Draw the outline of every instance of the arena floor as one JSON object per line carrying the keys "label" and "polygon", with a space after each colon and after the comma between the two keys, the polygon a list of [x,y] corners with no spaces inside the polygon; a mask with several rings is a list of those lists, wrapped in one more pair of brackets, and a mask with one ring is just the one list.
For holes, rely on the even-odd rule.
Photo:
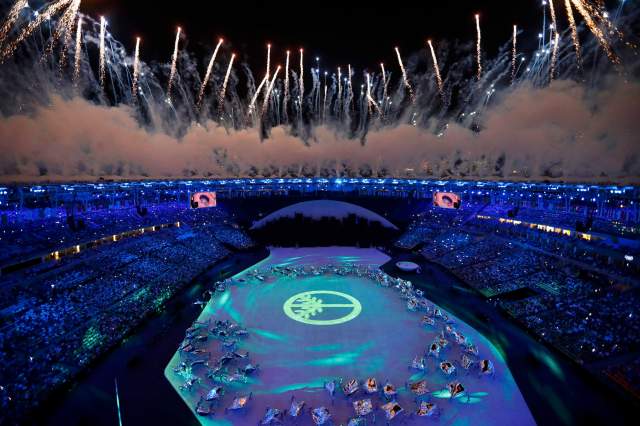
{"label": "arena floor", "polygon": [[[174,372],[185,356],[178,350],[164,371],[166,376],[203,425],[258,424],[269,407],[288,410],[292,397],[305,403],[304,412],[296,424],[312,424],[310,409],[325,406],[332,415],[333,424],[345,424],[355,416],[353,401],[371,399],[375,410],[367,416],[367,424],[387,424],[382,405],[388,402],[380,393],[366,395],[361,384],[369,377],[375,377],[380,388],[389,381],[399,389],[396,400],[403,410],[391,423],[423,424],[425,419],[416,416],[416,396],[409,391],[407,384],[425,379],[430,391],[420,399],[436,403],[440,424],[473,425],[534,425],[534,420],[500,353],[479,333],[450,315],[455,322],[451,326],[479,348],[478,359],[490,359],[495,367],[495,376],[481,376],[477,371],[469,372],[460,367],[461,349],[450,336],[438,359],[425,355],[428,347],[443,331],[444,325],[426,326],[421,324],[422,313],[408,311],[406,302],[397,290],[379,285],[367,277],[327,274],[292,277],[275,275],[256,278],[252,271],[274,266],[331,265],[351,264],[382,265],[389,258],[378,250],[349,248],[307,248],[303,249],[272,249],[270,256],[262,262],[234,277],[235,284],[211,299],[197,321],[210,324],[218,320],[232,320],[248,330],[250,334],[240,340],[236,352],[249,352],[249,358],[233,362],[225,367],[231,373],[250,362],[259,365],[258,371],[249,376],[248,381],[223,384],[225,392],[221,400],[211,405],[213,413],[205,417],[194,413],[200,400],[216,383],[206,376],[207,366],[195,365],[190,373],[201,379],[188,390],[182,389],[186,377]],[[357,378],[361,390],[347,398],[338,385],[333,399],[324,383]],[[203,345],[212,361],[222,354],[221,343],[210,337]],[[225,411],[235,397],[252,394],[244,410]],[[464,393],[452,399],[446,385],[456,380],[464,385]],[[456,373],[448,377],[439,369],[439,362],[453,361],[457,368]],[[415,355],[426,356],[426,371],[409,368]],[[318,301],[313,312],[304,314],[300,309],[308,298]]]}

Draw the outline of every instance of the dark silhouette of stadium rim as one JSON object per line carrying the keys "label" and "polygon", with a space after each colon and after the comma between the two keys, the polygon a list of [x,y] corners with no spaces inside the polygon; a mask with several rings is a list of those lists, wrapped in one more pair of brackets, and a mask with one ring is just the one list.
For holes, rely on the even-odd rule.
{"label": "dark silhouette of stadium rim", "polygon": [[284,207],[254,222],[249,231],[255,239],[268,245],[285,246],[318,246],[343,245],[374,246],[386,243],[398,236],[400,231],[398,227],[382,216],[368,209],[354,204],[341,201],[325,200],[312,200],[298,203]]}

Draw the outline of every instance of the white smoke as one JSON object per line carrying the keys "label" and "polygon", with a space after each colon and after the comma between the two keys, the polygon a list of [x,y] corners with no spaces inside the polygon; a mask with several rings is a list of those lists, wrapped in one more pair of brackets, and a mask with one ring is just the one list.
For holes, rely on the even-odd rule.
{"label": "white smoke", "polygon": [[121,179],[262,176],[266,177],[316,175],[477,178],[488,179],[555,179],[571,181],[639,181],[640,165],[638,138],[640,134],[640,85],[636,82],[626,82],[620,77],[611,77],[600,89],[587,91],[581,84],[571,81],[555,81],[548,87],[539,89],[523,86],[513,90],[500,91],[490,107],[482,113],[482,130],[476,133],[452,122],[441,137],[422,129],[407,125],[370,132],[365,141],[345,139],[327,127],[316,127],[311,141],[305,145],[299,138],[289,135],[284,127],[274,128],[269,139],[262,141],[256,129],[229,132],[210,121],[206,126],[193,125],[182,138],[177,139],[160,132],[150,132],[140,127],[128,106],[111,107],[99,106],[80,98],[68,100],[53,95],[48,106],[39,107],[30,115],[16,115],[0,119],[0,181],[29,181],[94,180],[100,177]]}

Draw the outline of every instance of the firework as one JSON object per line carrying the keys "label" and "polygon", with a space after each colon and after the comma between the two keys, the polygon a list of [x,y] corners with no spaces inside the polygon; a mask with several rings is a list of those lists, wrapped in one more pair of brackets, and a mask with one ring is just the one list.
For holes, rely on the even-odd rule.
{"label": "firework", "polygon": [[598,41],[605,52],[610,61],[615,64],[619,64],[619,59],[616,54],[612,51],[611,47],[605,35],[599,25],[594,20],[594,18],[590,12],[594,10],[582,0],[571,0],[573,5],[583,18],[587,26],[591,32]]}
{"label": "firework", "polygon": [[264,85],[268,83],[268,78],[265,76],[262,80],[255,92],[253,96],[249,105],[249,114],[251,114],[254,110],[255,105],[257,100],[257,98],[263,87]]}
{"label": "firework", "polygon": [[25,40],[44,22],[50,19],[64,8],[70,5],[72,0],[60,0],[50,4],[36,16],[36,18],[23,29],[15,40],[5,46],[0,55],[0,63],[4,62],[9,57],[13,54],[19,45]]}
{"label": "firework", "polygon": [[409,92],[412,102],[412,103],[416,101],[414,96],[412,87],[409,80],[401,57],[400,52],[398,47],[395,47],[395,50],[401,71],[403,76],[403,80],[404,84]]}
{"label": "firework", "polygon": [[202,101],[204,98],[204,92],[211,77],[211,73],[213,70],[213,65],[216,60],[216,56],[218,56],[218,50],[220,50],[220,47],[224,41],[223,39],[219,39],[216,47],[213,51],[213,55],[211,55],[211,59],[209,62],[209,66],[207,66],[207,71],[205,74],[204,79],[200,88],[200,93],[198,93],[198,108],[202,107]]}
{"label": "firework", "polygon": [[439,92],[441,97],[444,99],[443,82],[440,72],[440,71],[437,59],[436,53],[431,40],[428,40],[428,44],[431,52],[433,63],[434,70],[436,77]]}
{"label": "firework", "polygon": [[266,76],[268,79],[270,76],[270,69],[271,51],[271,44],[267,44],[267,49]]}
{"label": "firework", "polygon": [[289,72],[290,56],[290,52],[288,49],[286,52],[285,79],[284,96],[284,110],[286,114],[287,109],[287,105],[289,96]]}
{"label": "firework", "polygon": [[254,111],[255,104],[258,96],[264,85],[265,91],[265,98],[267,97],[267,93],[269,80],[270,66],[270,54],[271,46],[272,45],[268,44],[267,59],[267,64],[266,73],[263,79],[258,87],[255,92],[250,103],[249,108],[249,115]]}
{"label": "firework", "polygon": [[54,51],[57,42],[62,39],[62,47],[60,57],[60,70],[61,72],[67,60],[67,50],[70,48],[73,31],[73,27],[76,21],[76,17],[79,11],[81,0],[72,0],[58,21],[45,53],[42,57],[43,62],[48,55],[52,55]]}
{"label": "firework", "polygon": [[300,102],[302,102],[304,95],[304,76],[303,55],[303,50],[302,48],[299,50],[300,54],[300,73],[299,80],[300,92],[299,96]]}
{"label": "firework", "polygon": [[83,21],[81,15],[78,19],[76,32],[75,51],[75,58],[73,80],[76,85],[80,76],[80,71],[82,51],[81,52],[82,44],[82,31]]}
{"label": "firework", "polygon": [[137,37],[136,42],[134,58],[133,70],[132,89],[132,95],[135,102],[138,96],[138,84],[140,72],[140,62],[139,58],[140,50],[140,45],[141,41],[140,37]]}
{"label": "firework", "polygon": [[99,79],[101,87],[104,89],[105,82],[106,76],[106,43],[105,45],[106,28],[107,22],[103,15],[100,20],[101,25],[100,25],[99,60]]}
{"label": "firework", "polygon": [[511,84],[515,83],[516,71],[517,48],[517,25],[513,25],[512,47],[511,76]]}
{"label": "firework", "polygon": [[571,4],[571,0],[565,0],[565,7],[567,15],[571,30],[572,39],[574,46],[576,54],[576,61],[579,68],[581,67],[581,50],[579,37],[576,23]]}
{"label": "firework", "polygon": [[314,81],[314,87],[313,91],[315,94],[315,98],[314,107],[316,110],[316,114],[319,114],[320,110],[320,100],[321,96],[320,91],[321,84],[320,83],[320,58],[316,56],[316,71]]}
{"label": "firework", "polygon": [[63,14],[59,21],[55,32],[51,42],[51,53],[52,51],[56,40],[62,37],[62,48],[60,58],[60,70],[62,70],[66,63],[67,59],[67,52],[70,47],[73,33],[73,26],[75,25],[81,3],[81,0],[74,0]]}
{"label": "firework", "polygon": [[552,32],[553,32],[557,33],[558,31],[556,14],[554,5],[553,0],[548,0],[549,2],[549,7],[552,20]]}
{"label": "firework", "polygon": [[341,69],[342,68],[338,67],[337,72],[338,92],[336,103],[337,102],[336,108],[338,112],[339,110],[340,112],[342,93],[341,74]]}
{"label": "firework", "polygon": [[312,73],[313,81],[313,87],[312,92],[314,103],[313,101],[314,112],[317,116],[320,111],[320,101],[321,97],[320,93],[321,87],[320,78],[319,57],[316,57],[316,66],[315,73],[313,72],[313,68],[311,69]]}
{"label": "firework", "polygon": [[173,51],[171,67],[167,93],[167,100],[171,100],[172,91],[177,69],[177,62],[179,51],[179,44],[181,33],[181,27],[177,27],[177,31],[174,46],[174,51]]}
{"label": "firework", "polygon": [[0,47],[3,46],[7,36],[9,32],[15,23],[20,13],[24,8],[29,7],[28,0],[19,0],[11,8],[5,21],[0,29]]}
{"label": "firework", "polygon": [[328,74],[325,71],[325,75],[324,94],[323,101],[322,118],[323,122],[326,114],[326,108],[327,94],[326,74]]}
{"label": "firework", "polygon": [[[637,50],[637,44],[624,40],[624,35],[614,23],[609,19],[609,15],[605,8],[604,2],[601,0],[596,0],[594,5],[587,3],[583,3],[589,12],[596,16],[598,21],[600,21],[606,28],[608,34],[614,37],[614,35],[628,47],[634,50]],[[617,17],[623,6],[626,0],[622,0],[616,14]]]}
{"label": "firework", "polygon": [[271,51],[271,44],[267,44],[267,53],[266,68],[266,72],[265,76],[266,82],[264,86],[264,91],[265,91],[264,95],[266,99],[267,96],[269,79],[270,77],[270,71]]}
{"label": "firework", "polygon": [[477,42],[476,46],[477,66],[477,79],[480,80],[483,72],[482,65],[482,56],[481,43],[482,39],[480,23],[480,15],[476,13],[475,18],[476,22]]}
{"label": "firework", "polygon": [[270,84],[268,86],[266,91],[266,95],[264,99],[263,104],[262,114],[263,116],[267,113],[269,99],[277,78],[277,76],[281,68],[282,67],[278,66],[274,74]]}
{"label": "firework", "polygon": [[213,68],[219,49],[223,43],[223,39],[220,38],[215,48],[207,68],[204,80],[203,79],[198,97],[198,101],[197,105],[198,109],[201,107],[206,87],[210,79]]}
{"label": "firework", "polygon": [[352,81],[352,71],[351,66],[352,65],[348,64],[347,88],[347,103],[345,107],[347,109],[348,109],[354,96],[353,86]]}
{"label": "firework", "polygon": [[224,106],[224,102],[226,94],[226,90],[228,82],[232,68],[235,56],[237,55],[233,54],[232,53],[231,58],[225,76],[219,98],[219,110],[221,115]]}
{"label": "firework", "polygon": [[387,97],[387,91],[388,83],[385,70],[384,63],[380,63],[382,75],[383,83],[383,106],[386,101]]}
{"label": "firework", "polygon": [[552,80],[555,78],[556,72],[558,53],[560,41],[560,37],[558,32],[556,31],[554,36],[553,49],[550,74],[550,79]]}
{"label": "firework", "polygon": [[367,86],[366,91],[366,95],[368,103],[369,111],[371,111],[371,106],[375,107],[376,110],[381,113],[380,109],[378,105],[373,98],[371,94],[371,84],[370,77],[369,73],[366,73],[366,84]]}
{"label": "firework", "polygon": [[[52,47],[61,47],[60,66],[73,54],[73,34],[75,34],[75,62],[72,77],[69,69],[68,80],[77,87],[83,73],[95,71],[96,76],[88,75],[82,80],[90,94],[109,84],[112,91],[98,100],[101,104],[116,105],[124,103],[138,104],[150,88],[146,99],[154,116],[149,125],[157,125],[156,116],[169,120],[193,120],[193,111],[200,119],[233,120],[232,127],[238,129],[260,123],[265,128],[290,125],[297,131],[299,125],[333,123],[341,130],[351,129],[349,133],[365,136],[369,129],[367,123],[375,107],[380,113],[380,125],[394,125],[394,119],[406,119],[417,126],[427,123],[434,109],[416,109],[416,95],[425,96],[424,105],[433,94],[434,82],[443,101],[438,111],[440,120],[461,115],[462,109],[472,111],[469,115],[481,114],[493,93],[510,77],[512,86],[529,83],[542,88],[567,70],[565,56],[571,56],[574,46],[579,67],[581,57],[603,48],[612,59],[614,44],[621,33],[609,19],[602,0],[561,0],[556,11],[554,2],[544,2],[545,27],[539,38],[543,40],[527,72],[520,75],[520,63],[525,61],[518,26],[514,25],[511,44],[494,59],[483,62],[480,17],[475,15],[477,38],[470,43],[477,42],[477,51],[464,58],[451,58],[452,66],[441,69],[434,43],[427,39],[433,66],[434,79],[426,78],[410,69],[405,69],[399,48],[395,49],[402,76],[398,81],[380,64],[381,78],[372,73],[359,72],[349,64],[343,71],[340,67],[337,74],[324,72],[324,90],[318,58],[314,56],[317,67],[310,68],[313,86],[309,96],[305,98],[303,49],[300,49],[299,63],[292,64],[289,51],[286,57],[286,66],[275,68],[271,66],[272,45],[267,44],[266,76],[259,81],[251,69],[245,65],[250,93],[242,98],[246,91],[236,92],[233,84],[227,87],[235,56],[230,59],[222,90],[218,86],[219,80],[213,74],[222,40],[215,47],[202,80],[192,95],[186,82],[198,81],[197,63],[187,55],[180,55],[186,47],[179,45],[182,34],[179,27],[171,62],[165,65],[165,77],[155,76],[149,68],[144,80],[145,92],[141,91],[143,62],[139,58],[141,42],[138,38],[134,55],[128,56],[123,46],[109,34],[105,17],[96,23],[87,16],[77,16],[81,0],[47,0],[40,11],[30,10],[29,21],[22,23],[19,12],[29,2],[14,0],[5,22],[0,22],[0,63],[13,53],[20,41],[25,42],[25,60],[35,52],[50,61],[49,53],[60,53]],[[180,108],[156,108],[156,88],[165,88],[168,95],[161,100],[171,102],[178,88],[185,94],[180,99]],[[201,109],[208,90],[219,102],[220,114],[216,119]],[[563,41],[557,25],[562,26],[563,1],[574,45],[559,45]],[[595,40],[580,46],[578,21],[583,17],[586,26],[595,36]],[[462,89],[444,95],[445,83],[466,73],[471,75],[470,81],[455,83]],[[89,64],[91,57],[84,54],[85,44],[100,51],[96,62]],[[262,107],[261,120],[242,120],[247,107],[250,114]],[[292,107],[298,119],[288,119],[290,94],[298,97]],[[606,70],[595,55],[593,74]],[[476,79],[491,85],[485,98]],[[45,80],[57,83],[66,74],[52,75]],[[289,84],[291,65],[295,71],[293,89]],[[22,64],[6,64],[7,69],[18,69]],[[278,87],[284,81],[284,103]],[[458,102],[459,93],[468,95],[463,102]],[[38,68],[43,72],[52,72],[51,66]],[[450,68],[455,71],[447,78],[445,68]],[[361,86],[359,96],[355,98],[355,86]],[[390,94],[388,85],[398,83]],[[131,81],[127,79],[132,64],[133,70]],[[34,37],[40,27],[41,38]],[[389,114],[388,122],[382,118]]]}

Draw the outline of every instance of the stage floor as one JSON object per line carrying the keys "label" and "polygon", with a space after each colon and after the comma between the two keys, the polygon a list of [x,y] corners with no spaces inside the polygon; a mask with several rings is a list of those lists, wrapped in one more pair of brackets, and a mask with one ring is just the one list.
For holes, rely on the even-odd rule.
{"label": "stage floor", "polygon": [[[218,383],[207,377],[208,366],[197,364],[189,373],[196,379],[190,389],[183,389],[188,376],[177,371],[181,362],[197,358],[178,350],[165,369],[165,376],[203,425],[258,424],[269,407],[284,411],[289,408],[292,396],[305,403],[304,414],[295,422],[300,425],[313,424],[308,410],[324,406],[330,411],[334,425],[345,424],[355,416],[353,401],[371,399],[375,412],[367,416],[367,424],[388,424],[380,406],[388,401],[380,394],[366,395],[362,384],[368,377],[376,377],[379,387],[390,381],[398,388],[397,403],[404,409],[391,423],[418,424],[430,421],[454,425],[534,425],[534,420],[501,355],[481,334],[449,314],[454,329],[461,333],[478,348],[477,360],[490,359],[496,369],[493,376],[482,376],[476,371],[467,372],[460,365],[462,350],[452,337],[444,334],[449,343],[441,352],[438,359],[425,355],[429,346],[443,331],[445,323],[438,321],[435,326],[421,325],[422,313],[408,310],[406,301],[396,289],[382,286],[365,276],[327,274],[298,276],[264,275],[256,277],[252,271],[269,269],[274,266],[289,267],[353,264],[378,266],[388,261],[388,257],[375,249],[337,248],[273,249],[267,259],[233,278],[234,283],[221,293],[216,293],[196,321],[212,325],[217,320],[232,320],[248,330],[248,335],[240,339],[235,352],[249,352],[249,358],[231,361],[226,367],[229,375],[249,362],[260,365],[258,371],[248,376],[248,380],[222,384],[226,394],[212,407],[214,413],[204,416],[196,414],[197,403]],[[416,398],[405,384],[426,379],[430,392],[420,398],[438,405],[438,419],[416,417]],[[360,382],[360,391],[347,398],[338,385],[334,398],[324,387],[325,382],[356,379]],[[207,355],[210,369],[223,352],[219,340],[210,337],[198,346]],[[225,412],[235,397],[249,394],[251,398],[243,410]],[[456,380],[464,385],[465,393],[452,399],[446,385]],[[452,361],[457,367],[455,375],[447,376],[438,368],[441,361]],[[425,356],[427,370],[421,371],[409,368],[416,355]]]}

